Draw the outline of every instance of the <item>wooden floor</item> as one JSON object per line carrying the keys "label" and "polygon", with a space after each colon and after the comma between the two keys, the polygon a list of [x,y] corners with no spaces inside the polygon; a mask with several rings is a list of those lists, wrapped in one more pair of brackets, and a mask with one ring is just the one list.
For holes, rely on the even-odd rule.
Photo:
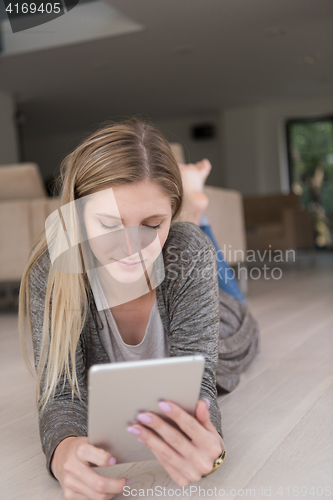
{"label": "wooden floor", "polygon": [[[248,302],[253,313],[259,322],[261,331],[261,351],[254,363],[243,375],[239,386],[231,393],[221,397],[222,424],[228,455],[223,465],[216,473],[192,485],[192,490],[176,492],[182,497],[245,498],[305,498],[314,499],[333,496],[333,362],[333,257],[322,253],[313,263],[305,258],[299,265],[285,266],[281,280],[250,280]],[[47,475],[44,456],[40,447],[34,398],[34,381],[28,373],[20,353],[17,330],[17,318],[14,312],[0,315],[0,374],[1,378],[0,437],[1,448],[0,465],[0,500],[52,500],[64,498],[58,483]],[[178,488],[155,460],[137,464],[113,466],[105,473],[115,477],[127,476],[131,479],[129,487],[143,490],[140,496],[173,496],[171,489]],[[166,489],[149,491],[158,486]]]}

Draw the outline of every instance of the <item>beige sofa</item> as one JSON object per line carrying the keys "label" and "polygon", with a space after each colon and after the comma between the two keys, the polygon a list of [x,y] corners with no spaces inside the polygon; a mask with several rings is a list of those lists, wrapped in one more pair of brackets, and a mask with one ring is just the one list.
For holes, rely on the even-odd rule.
{"label": "beige sofa", "polygon": [[43,230],[47,216],[59,206],[59,200],[48,198],[43,183],[37,164],[31,163],[4,165],[0,166],[0,232],[1,236],[0,255],[0,283],[20,281],[24,269],[26,265],[31,248]]}
{"label": "beige sofa", "polygon": [[204,191],[207,195],[210,202],[205,212],[208,219],[217,242],[223,253],[226,260],[231,266],[245,261],[247,248],[246,243],[245,228],[243,210],[243,201],[241,193],[237,191],[210,186],[205,186]]}

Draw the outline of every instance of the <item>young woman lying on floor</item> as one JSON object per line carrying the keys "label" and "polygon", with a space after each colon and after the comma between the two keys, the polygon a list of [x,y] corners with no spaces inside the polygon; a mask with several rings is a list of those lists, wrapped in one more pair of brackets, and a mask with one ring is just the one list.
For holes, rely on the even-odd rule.
{"label": "young woman lying on floor", "polygon": [[[225,449],[221,425],[221,416],[217,400],[217,388],[230,392],[238,383],[240,375],[254,358],[259,348],[258,327],[237,288],[222,290],[219,286],[215,245],[205,232],[212,236],[209,226],[199,226],[205,203],[202,188],[211,166],[205,161],[196,165],[178,165],[168,143],[156,127],[135,119],[105,125],[86,139],[62,162],[62,214],[70,207],[80,235],[77,239],[82,270],[58,267],[46,233],[42,235],[33,250],[22,280],[20,295],[20,320],[22,340],[25,319],[31,328],[39,391],[38,399],[40,436],[49,472],[61,483],[66,499],[78,500],[110,498],[121,492],[126,483],[126,478],[114,479],[101,477],[90,465],[106,466],[115,464],[115,460],[109,453],[87,443],[87,371],[92,364],[196,354],[202,354],[206,360],[199,398],[194,417],[169,400],[160,408],[184,430],[185,436],[152,412],[141,413],[128,431],[138,437],[152,452],[174,481],[183,487],[216,469]],[[147,253],[144,269],[129,248],[138,229],[142,237],[158,243],[161,252]],[[181,213],[184,196],[182,174],[185,186],[185,203],[194,217],[193,221],[174,222]],[[164,265],[164,278],[152,284],[150,271],[158,261]],[[97,288],[92,287],[89,267],[83,265],[90,260],[96,265]],[[117,244],[119,235],[123,235],[128,243],[127,256]]]}

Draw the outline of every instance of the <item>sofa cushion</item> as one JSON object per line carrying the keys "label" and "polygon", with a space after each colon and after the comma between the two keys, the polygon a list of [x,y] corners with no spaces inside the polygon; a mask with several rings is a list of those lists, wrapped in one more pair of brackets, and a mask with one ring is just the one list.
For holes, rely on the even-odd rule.
{"label": "sofa cushion", "polygon": [[0,219],[1,242],[0,253],[0,281],[19,281],[21,278],[28,259],[31,248],[30,227],[30,217],[29,202],[21,201],[1,202]]}
{"label": "sofa cushion", "polygon": [[42,178],[39,171],[38,165],[34,163],[23,163],[19,164],[0,165],[0,200],[14,200],[31,199],[41,197],[45,197],[46,193]]}

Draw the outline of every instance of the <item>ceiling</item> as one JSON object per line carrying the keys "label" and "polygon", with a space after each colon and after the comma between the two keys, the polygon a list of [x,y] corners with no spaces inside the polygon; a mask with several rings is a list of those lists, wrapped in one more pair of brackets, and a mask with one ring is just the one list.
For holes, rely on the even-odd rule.
{"label": "ceiling", "polygon": [[234,106],[256,104],[289,99],[309,98],[333,95],[333,0],[108,0],[109,4],[145,28],[141,31],[26,53],[0,56],[0,90],[12,93],[26,119],[26,133],[31,135],[85,129],[106,119],[118,119],[135,114],[158,119],[223,109]]}

